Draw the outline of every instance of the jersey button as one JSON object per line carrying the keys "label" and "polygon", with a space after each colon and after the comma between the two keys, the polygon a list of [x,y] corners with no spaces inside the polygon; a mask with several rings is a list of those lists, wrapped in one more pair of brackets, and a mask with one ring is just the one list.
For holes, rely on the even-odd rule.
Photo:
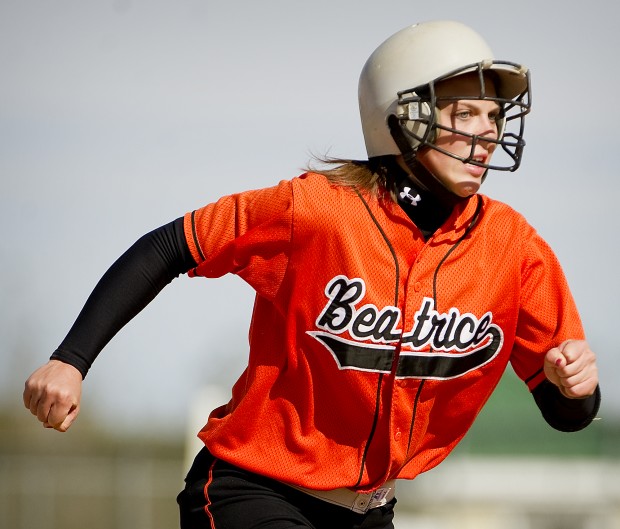
{"label": "jersey button", "polygon": [[416,292],[420,292],[422,287],[421,283],[418,280],[414,285],[414,289]]}
{"label": "jersey button", "polygon": [[397,430],[394,435],[394,439],[397,441],[401,439],[402,434],[400,430]]}

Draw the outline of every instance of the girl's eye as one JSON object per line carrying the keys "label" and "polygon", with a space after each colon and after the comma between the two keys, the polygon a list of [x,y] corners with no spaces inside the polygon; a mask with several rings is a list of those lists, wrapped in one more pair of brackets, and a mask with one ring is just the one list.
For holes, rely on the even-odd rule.
{"label": "girl's eye", "polygon": [[455,117],[459,119],[466,119],[470,117],[471,113],[471,112],[467,110],[463,110],[455,113]]}

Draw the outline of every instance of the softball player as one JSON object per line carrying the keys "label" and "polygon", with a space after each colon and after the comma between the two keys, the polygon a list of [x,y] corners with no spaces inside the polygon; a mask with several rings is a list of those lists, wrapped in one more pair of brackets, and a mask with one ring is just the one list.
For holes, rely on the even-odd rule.
{"label": "softball player", "polygon": [[397,479],[412,479],[440,463],[461,440],[498,383],[509,361],[531,392],[545,419],[556,429],[573,432],[587,426],[599,410],[600,396],[595,356],[588,345],[563,272],[553,252],[522,216],[506,205],[478,193],[489,169],[516,171],[524,149],[523,121],[530,108],[530,74],[523,65],[497,60],[481,37],[466,26],[448,20],[405,27],[378,47],[365,64],[359,82],[359,102],[368,160],[329,160],[328,170],[314,170],[270,188],[230,195],[146,234],[104,274],[61,346],[26,382],[24,404],[46,426],[65,432],[78,415],[82,379],[105,344],[178,274],[213,278],[234,272],[256,290],[247,367],[233,388],[230,402],[212,411],[199,436],[205,443],[187,476],[185,489],[178,495],[182,528],[391,528]]}

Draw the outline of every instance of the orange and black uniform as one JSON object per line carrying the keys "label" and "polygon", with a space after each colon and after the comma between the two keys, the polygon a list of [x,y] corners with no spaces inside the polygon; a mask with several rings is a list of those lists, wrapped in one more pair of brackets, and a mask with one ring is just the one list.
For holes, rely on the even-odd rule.
{"label": "orange and black uniform", "polygon": [[308,174],[272,188],[226,197],[185,217],[185,232],[197,266],[189,274],[214,278],[232,272],[246,280],[257,292],[251,328],[249,365],[233,389],[232,401],[214,412],[200,435],[213,455],[248,469],[288,483],[319,489],[346,487],[374,489],[390,478],[412,478],[440,463],[465,434],[510,363],[532,390],[545,379],[542,370],[544,353],[568,338],[584,338],[580,320],[559,264],[547,245],[518,213],[503,204],[478,194],[459,204],[441,228],[427,242],[401,208],[391,200],[380,200],[347,187],[331,185],[322,175]]}
{"label": "orange and black uniform", "polygon": [[[395,478],[411,479],[440,463],[464,436],[499,381],[509,362],[534,395],[546,418],[557,429],[576,430],[587,426],[598,409],[599,393],[574,407],[546,381],[542,369],[545,352],[567,339],[583,339],[583,328],[559,263],[548,246],[522,216],[506,205],[479,194],[457,203],[433,234],[424,234],[405,211],[391,199],[332,184],[322,175],[309,173],[271,188],[229,195],[147,236],[111,269],[54,357],[75,364],[84,374],[108,339],[178,273],[209,277],[237,274],[257,291],[249,338],[250,348],[248,366],[234,386],[231,401],[212,412],[201,434],[210,462],[190,472],[205,493],[197,508],[217,528],[208,491],[213,479],[213,461],[221,461],[229,468],[305,489],[373,491]],[[99,318],[102,294],[144,274],[145,266],[153,276],[121,311],[121,315],[97,341],[96,351],[85,352],[81,332]],[[153,272],[154,262],[162,262],[159,272]]]}

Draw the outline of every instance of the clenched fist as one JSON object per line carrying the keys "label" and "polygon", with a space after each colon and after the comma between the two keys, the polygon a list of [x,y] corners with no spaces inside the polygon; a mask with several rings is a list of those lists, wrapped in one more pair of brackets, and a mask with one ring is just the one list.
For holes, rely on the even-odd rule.
{"label": "clenched fist", "polygon": [[23,398],[25,407],[42,422],[44,427],[51,428],[64,432],[69,428],[76,418],[79,412],[82,382],[82,375],[75,367],[57,360],[52,360],[38,369],[26,380]]}
{"label": "clenched fist", "polygon": [[585,340],[568,340],[548,351],[545,357],[544,370],[547,379],[559,388],[564,397],[576,399],[588,397],[594,393],[599,381],[595,355]]}

